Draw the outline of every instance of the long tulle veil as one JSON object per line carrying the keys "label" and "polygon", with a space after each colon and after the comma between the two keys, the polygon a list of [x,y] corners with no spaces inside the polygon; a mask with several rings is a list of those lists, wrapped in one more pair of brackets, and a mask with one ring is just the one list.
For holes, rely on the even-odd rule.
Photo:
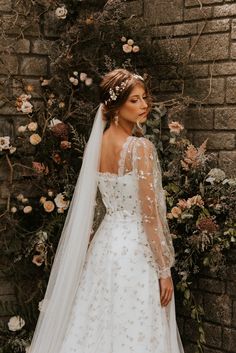
{"label": "long tulle veil", "polygon": [[57,249],[42,307],[31,344],[29,353],[59,353],[66,331],[77,288],[79,284],[83,268],[93,222],[97,185],[97,172],[99,169],[102,135],[106,124],[102,117],[102,104],[100,104],[96,114],[91,133],[84,152],[82,165],[68,213]]}

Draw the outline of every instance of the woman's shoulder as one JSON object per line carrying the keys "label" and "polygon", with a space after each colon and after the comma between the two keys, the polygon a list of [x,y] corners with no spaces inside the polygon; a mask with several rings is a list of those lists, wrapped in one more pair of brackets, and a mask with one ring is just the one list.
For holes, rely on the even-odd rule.
{"label": "woman's shoulder", "polygon": [[133,145],[135,148],[139,148],[139,149],[152,152],[154,149],[155,151],[155,146],[152,141],[151,142],[148,138],[141,136],[142,137],[133,136]]}

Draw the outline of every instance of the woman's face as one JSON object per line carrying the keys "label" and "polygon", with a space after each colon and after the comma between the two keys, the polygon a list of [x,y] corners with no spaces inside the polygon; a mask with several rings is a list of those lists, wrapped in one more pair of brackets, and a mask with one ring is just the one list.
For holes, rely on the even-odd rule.
{"label": "woman's face", "polygon": [[142,85],[141,84],[137,84],[133,89],[128,97],[126,101],[120,108],[118,112],[119,118],[120,119],[122,119],[127,120],[131,122],[136,123],[137,120],[141,123],[146,121],[148,113],[149,113],[148,98],[146,93]]}

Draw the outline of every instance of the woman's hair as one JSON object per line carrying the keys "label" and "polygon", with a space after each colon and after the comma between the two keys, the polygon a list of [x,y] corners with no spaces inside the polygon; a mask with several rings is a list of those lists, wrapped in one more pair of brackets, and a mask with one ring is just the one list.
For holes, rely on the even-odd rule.
{"label": "woman's hair", "polygon": [[137,83],[142,85],[147,95],[147,101],[150,108],[151,104],[151,96],[147,85],[142,77],[129,71],[125,69],[116,69],[103,76],[103,78],[100,84],[100,101],[106,106],[105,113],[106,120],[110,123],[116,114],[117,111],[126,101],[133,88],[135,87]]}

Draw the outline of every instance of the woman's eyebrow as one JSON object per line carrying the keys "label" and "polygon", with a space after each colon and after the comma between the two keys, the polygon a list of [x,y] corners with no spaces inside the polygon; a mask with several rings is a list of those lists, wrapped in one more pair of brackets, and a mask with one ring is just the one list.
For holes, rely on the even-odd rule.
{"label": "woman's eyebrow", "polygon": [[[133,95],[131,96],[130,97],[130,98],[134,97],[138,97],[142,95]],[[141,94],[144,95],[145,95],[145,93]]]}

